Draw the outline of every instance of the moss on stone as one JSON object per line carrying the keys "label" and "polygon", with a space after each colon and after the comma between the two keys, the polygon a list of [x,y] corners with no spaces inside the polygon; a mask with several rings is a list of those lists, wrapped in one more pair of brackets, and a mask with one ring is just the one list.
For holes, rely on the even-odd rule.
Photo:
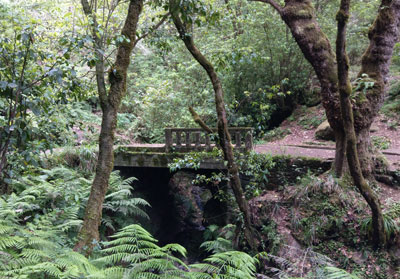
{"label": "moss on stone", "polygon": [[143,167],[145,162],[144,157],[143,156],[139,156],[136,160],[137,164],[141,167]]}

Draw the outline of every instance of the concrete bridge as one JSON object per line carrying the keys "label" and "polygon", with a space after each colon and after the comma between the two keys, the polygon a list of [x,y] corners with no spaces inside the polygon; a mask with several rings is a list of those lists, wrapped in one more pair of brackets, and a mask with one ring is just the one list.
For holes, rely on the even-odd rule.
{"label": "concrete bridge", "polygon": [[[183,158],[186,153],[194,151],[211,151],[216,145],[216,135],[206,133],[203,129],[197,128],[165,128],[165,144],[138,144],[127,146],[119,146],[115,151],[115,156],[114,167],[158,167],[167,168],[169,163],[172,163],[175,158]],[[248,127],[230,127],[229,131],[232,137],[232,143],[235,149],[244,152],[248,152],[254,149],[253,140],[253,129]],[[222,161],[215,160],[214,158],[205,158],[200,165],[200,169],[224,169],[225,167]],[[214,128],[214,132],[218,131]]]}
{"label": "concrete bridge", "polygon": [[[212,134],[208,134],[203,130],[199,128],[165,128],[165,144],[139,144],[122,146],[116,147],[114,167],[148,167],[165,168],[177,158],[183,158],[187,152],[196,151],[211,151],[216,145],[216,135]],[[231,135],[234,149],[246,152],[253,150],[259,153],[266,153],[274,155],[287,155],[295,158],[299,157],[304,159],[317,158],[326,162],[333,161],[335,150],[334,146],[290,145],[282,145],[271,143],[266,144],[254,145],[252,135],[254,129],[247,127],[230,127],[229,131]],[[400,169],[400,150],[383,150],[382,152],[393,166],[396,169]],[[212,158],[202,160],[200,165],[200,169],[226,169],[222,161],[218,161]]]}

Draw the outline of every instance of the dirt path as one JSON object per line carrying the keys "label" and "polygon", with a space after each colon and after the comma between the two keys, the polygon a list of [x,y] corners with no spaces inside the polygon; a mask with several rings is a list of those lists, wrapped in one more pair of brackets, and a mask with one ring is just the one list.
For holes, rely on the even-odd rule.
{"label": "dirt path", "polygon": [[[304,111],[304,107],[300,107],[293,112],[293,116],[284,121],[278,129],[286,135],[282,138],[276,138],[271,141],[255,146],[256,152],[288,155],[295,156],[314,157],[334,160],[335,148],[335,143],[331,141],[316,140],[315,135],[316,127],[324,118],[324,110],[321,106],[305,109]],[[400,169],[400,127],[393,125],[393,119],[388,119],[384,114],[379,114],[372,125],[370,136],[372,140],[377,142],[376,145],[380,148],[388,148],[380,150],[388,160],[393,169]]]}
{"label": "dirt path", "polygon": [[[333,146],[314,146],[301,144],[295,145],[284,145],[277,143],[272,142],[267,144],[255,145],[255,151],[259,153],[270,153],[274,155],[286,155],[295,156],[310,157],[327,159],[333,160],[335,155],[335,150]],[[382,151],[392,166],[396,168],[400,168],[400,149],[388,149]]]}

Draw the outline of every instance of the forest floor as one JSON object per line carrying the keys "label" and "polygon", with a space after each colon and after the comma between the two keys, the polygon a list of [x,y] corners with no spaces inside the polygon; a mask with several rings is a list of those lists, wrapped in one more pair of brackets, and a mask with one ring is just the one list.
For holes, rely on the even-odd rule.
{"label": "forest floor", "polygon": [[[317,177],[305,176],[296,183],[288,183],[284,188],[265,191],[259,196],[250,201],[250,205],[255,212],[254,216],[265,216],[264,205],[270,205],[271,212],[268,216],[276,225],[276,237],[285,243],[276,255],[285,259],[302,271],[295,276],[303,276],[313,263],[306,257],[310,252],[327,256],[334,261],[336,265],[349,271],[358,271],[361,278],[384,278],[391,279],[400,278],[398,273],[400,252],[400,237],[392,237],[386,250],[378,252],[373,251],[369,242],[365,240],[367,236],[362,224],[368,219],[369,208],[356,190],[345,183],[337,187],[328,172]],[[335,142],[315,139],[315,133],[318,126],[325,120],[324,111],[321,106],[308,108],[304,107],[297,108],[295,112],[277,128],[267,133],[263,141],[256,144],[255,149],[257,153],[266,153],[319,158],[333,160],[335,153]],[[371,142],[386,156],[392,171],[400,171],[400,116],[391,117],[381,113],[376,118],[371,129]],[[390,186],[380,182],[376,182],[373,187],[378,194],[385,214],[392,211],[395,206],[400,202],[400,188],[395,183]]]}

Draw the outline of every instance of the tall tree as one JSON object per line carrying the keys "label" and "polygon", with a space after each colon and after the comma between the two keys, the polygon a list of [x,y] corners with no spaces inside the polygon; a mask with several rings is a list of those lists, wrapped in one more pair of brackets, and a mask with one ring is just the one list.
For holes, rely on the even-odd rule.
{"label": "tall tree", "polygon": [[257,250],[257,244],[255,232],[253,229],[251,219],[249,207],[244,195],[240,180],[238,167],[235,161],[231,141],[231,137],[228,129],[228,125],[223,97],[224,95],[222,85],[213,66],[195,45],[192,34],[190,34],[190,24],[181,17],[180,0],[169,0],[170,14],[177,29],[180,37],[188,50],[194,58],[204,69],[207,73],[213,86],[214,92],[217,115],[217,123],[219,142],[224,155],[224,157],[227,162],[228,171],[230,176],[230,185],[233,191],[236,201],[243,216],[244,226],[244,233],[246,241],[253,250]]}
{"label": "tall tree", "polygon": [[346,51],[346,35],[347,23],[349,18],[350,0],[341,0],[340,8],[337,14],[338,28],[336,44],[336,53],[338,69],[338,80],[340,99],[341,112],[347,148],[347,159],[349,163],[349,169],[355,184],[371,208],[372,212],[372,219],[374,243],[376,247],[384,245],[386,241],[385,236],[385,232],[382,212],[379,200],[377,196],[369,186],[362,173],[357,150],[357,140],[354,125],[354,119],[351,101],[351,96],[353,89],[349,77],[349,60]]}
{"label": "tall tree", "polygon": [[[98,229],[101,222],[102,214],[102,206],[109,183],[109,179],[113,166],[114,156],[113,151],[114,137],[117,121],[117,114],[122,99],[126,91],[126,86],[127,70],[130,63],[130,57],[135,44],[138,20],[143,7],[143,0],[130,0],[128,6],[128,12],[121,33],[122,40],[118,46],[117,53],[114,65],[108,70],[108,75],[110,86],[107,92],[105,73],[105,60],[103,55],[104,41],[99,32],[95,9],[95,1],[92,1],[90,5],[87,0],[80,0],[85,14],[89,17],[91,24],[91,31],[96,51],[96,75],[97,85],[101,108],[103,113],[99,142],[99,150],[98,161],[96,167],[96,173],[93,182],[88,202],[86,206],[83,224],[78,236],[78,241],[74,250],[82,250],[86,249],[86,253],[90,253],[94,245],[95,241],[99,239],[99,233]],[[112,8],[117,6],[120,1],[112,1]]]}
{"label": "tall tree", "polygon": [[[337,60],[331,48],[329,40],[319,27],[311,0],[285,0],[285,5],[281,6],[273,0],[253,0],[270,4],[277,11],[288,27],[304,55],[316,72],[322,88],[322,101],[329,122],[335,133],[336,142],[335,169],[337,176],[342,176],[344,161],[346,156],[350,171],[356,185],[371,208],[373,224],[375,245],[385,244],[385,239],[381,206],[377,196],[363,178],[372,176],[374,167],[370,152],[370,127],[383,102],[394,45],[398,40],[398,35],[400,23],[400,0],[382,0],[377,16],[369,31],[368,35],[370,42],[367,49],[362,56],[361,69],[359,73],[355,90],[351,88],[348,78],[348,64],[344,50],[345,23],[348,15],[348,2],[343,2],[337,17],[339,21]],[[337,61],[341,64],[337,69]],[[339,112],[342,105],[342,113]]]}
{"label": "tall tree", "polygon": [[[400,0],[382,0],[377,16],[369,32],[368,36],[370,41],[369,46],[362,56],[362,66],[358,78],[359,85],[353,106],[354,114],[354,125],[357,138],[357,148],[362,171],[367,178],[373,174],[374,165],[369,152],[370,144],[370,127],[382,104],[387,82],[390,63],[394,46],[398,39],[400,16]],[[277,11],[288,27],[305,57],[313,67],[321,85],[322,102],[329,122],[335,133],[336,142],[335,169],[337,175],[341,177],[345,156],[346,144],[340,111],[340,104],[338,90],[338,83],[336,58],[328,39],[321,29],[316,19],[315,10],[310,0],[285,0],[284,6],[273,0],[252,0],[266,3],[270,5]],[[373,84],[373,86],[364,86]]]}

